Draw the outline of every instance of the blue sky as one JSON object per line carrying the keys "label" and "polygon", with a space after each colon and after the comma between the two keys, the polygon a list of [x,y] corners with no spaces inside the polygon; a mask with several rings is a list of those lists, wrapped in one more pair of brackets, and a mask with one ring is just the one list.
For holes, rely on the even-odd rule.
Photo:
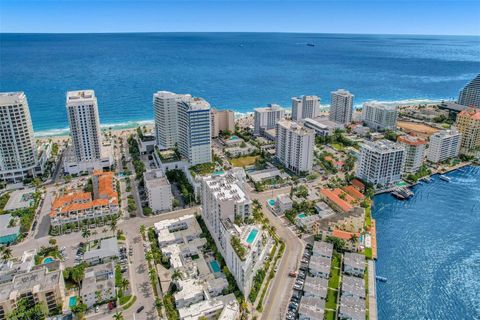
{"label": "blue sky", "polygon": [[43,32],[47,33],[94,32],[163,32],[202,31],[295,32],[334,33],[426,34],[455,35],[480,35],[480,1],[443,1],[433,0],[411,1],[404,0],[348,1],[310,1],[276,0],[258,1],[254,0],[192,1],[166,1],[162,0],[144,1],[115,0],[99,1],[83,1],[67,0],[61,1],[39,0],[34,1],[12,0],[0,0],[0,32]]}

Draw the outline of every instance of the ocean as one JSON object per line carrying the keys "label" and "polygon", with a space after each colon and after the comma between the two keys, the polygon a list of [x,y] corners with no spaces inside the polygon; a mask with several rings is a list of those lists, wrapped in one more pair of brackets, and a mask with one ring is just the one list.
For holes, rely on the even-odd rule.
{"label": "ocean", "polygon": [[460,89],[480,71],[480,37],[441,36],[314,34],[256,33],[132,33],[128,34],[0,34],[0,91],[24,91],[28,99],[36,135],[65,133],[67,126],[65,95],[67,90],[94,89],[98,98],[101,123],[105,126],[126,127],[153,119],[152,94],[160,89],[203,97],[215,108],[230,108],[239,113],[251,112],[254,107],[264,106],[269,103],[278,103],[289,108],[292,95],[320,95],[322,104],[328,104],[331,91],[341,88],[349,89],[355,96],[355,105],[370,100],[394,101],[408,99],[436,100],[456,98]]}
{"label": "ocean", "polygon": [[405,201],[396,200],[389,193],[374,197],[373,215],[377,222],[378,260],[376,266],[377,275],[387,278],[388,282],[377,282],[378,312],[378,319],[433,319],[437,320],[450,319],[480,319],[480,167],[469,166],[447,174],[452,179],[450,183],[441,180],[435,175],[432,183],[421,183],[412,190],[416,193],[411,200]]}

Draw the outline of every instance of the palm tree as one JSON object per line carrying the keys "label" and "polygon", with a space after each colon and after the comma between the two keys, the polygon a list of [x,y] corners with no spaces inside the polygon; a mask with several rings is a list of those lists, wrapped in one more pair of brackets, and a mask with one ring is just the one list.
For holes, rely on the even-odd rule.
{"label": "palm tree", "polygon": [[91,234],[90,230],[86,228],[82,230],[82,237],[88,240],[89,237],[90,239]]}
{"label": "palm tree", "polygon": [[153,259],[153,254],[151,250],[150,250],[146,253],[146,257],[145,255],[147,262],[149,262],[150,263]]}
{"label": "palm tree", "polygon": [[118,320],[124,320],[124,318],[122,312],[118,311],[113,315],[113,319]]}
{"label": "palm tree", "polygon": [[111,232],[112,230],[113,235],[115,235],[115,232],[117,228],[118,218],[116,217],[112,217],[110,228]]}
{"label": "palm tree", "polygon": [[176,269],[173,273],[172,276],[172,280],[178,279],[182,279],[182,274],[180,270]]}
{"label": "palm tree", "polygon": [[100,304],[102,300],[102,292],[100,291],[96,291],[95,294],[97,302],[98,303]]}
{"label": "palm tree", "polygon": [[122,291],[124,291],[128,288],[129,284],[129,280],[125,278],[123,278],[121,283],[121,287]]}
{"label": "palm tree", "polygon": [[142,235],[143,237],[144,232],[145,234],[146,229],[145,225],[142,224],[140,227],[140,232]]}
{"label": "palm tree", "polygon": [[12,257],[12,250],[10,248],[6,247],[2,247],[1,250],[1,255],[2,259],[6,261],[7,260],[11,259]]}

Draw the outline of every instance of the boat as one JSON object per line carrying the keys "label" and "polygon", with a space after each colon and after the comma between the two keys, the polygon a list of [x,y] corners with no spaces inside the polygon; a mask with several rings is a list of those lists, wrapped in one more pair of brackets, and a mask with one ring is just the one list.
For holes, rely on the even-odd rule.
{"label": "boat", "polygon": [[411,190],[406,187],[398,187],[394,189],[393,188],[392,195],[395,197],[401,200],[403,200],[411,198],[414,194]]}
{"label": "boat", "polygon": [[307,46],[313,47],[316,45],[312,43],[307,43]]}
{"label": "boat", "polygon": [[387,278],[385,277],[380,276],[376,276],[376,279],[382,282],[387,282]]}
{"label": "boat", "polygon": [[433,182],[431,181],[433,180],[429,177],[427,176],[421,179],[421,180],[427,183]]}
{"label": "boat", "polygon": [[447,182],[450,182],[451,181],[451,177],[450,179],[449,177],[444,175],[440,175],[439,177],[442,181],[443,180]]}

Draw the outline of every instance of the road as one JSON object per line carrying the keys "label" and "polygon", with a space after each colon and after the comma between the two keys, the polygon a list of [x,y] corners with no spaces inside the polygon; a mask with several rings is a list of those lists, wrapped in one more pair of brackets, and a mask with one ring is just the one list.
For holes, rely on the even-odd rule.
{"label": "road", "polygon": [[288,227],[283,224],[281,219],[276,216],[267,208],[267,200],[273,198],[280,194],[290,194],[290,187],[287,187],[279,189],[266,191],[261,193],[256,193],[247,190],[251,199],[257,199],[262,205],[264,215],[269,219],[270,225],[274,226],[277,234],[281,239],[285,241],[285,253],[280,263],[275,277],[272,281],[271,287],[268,295],[264,303],[264,308],[261,319],[267,320],[284,319],[284,315],[292,292],[295,279],[288,277],[289,271],[296,270],[299,266],[304,247],[304,243]]}

